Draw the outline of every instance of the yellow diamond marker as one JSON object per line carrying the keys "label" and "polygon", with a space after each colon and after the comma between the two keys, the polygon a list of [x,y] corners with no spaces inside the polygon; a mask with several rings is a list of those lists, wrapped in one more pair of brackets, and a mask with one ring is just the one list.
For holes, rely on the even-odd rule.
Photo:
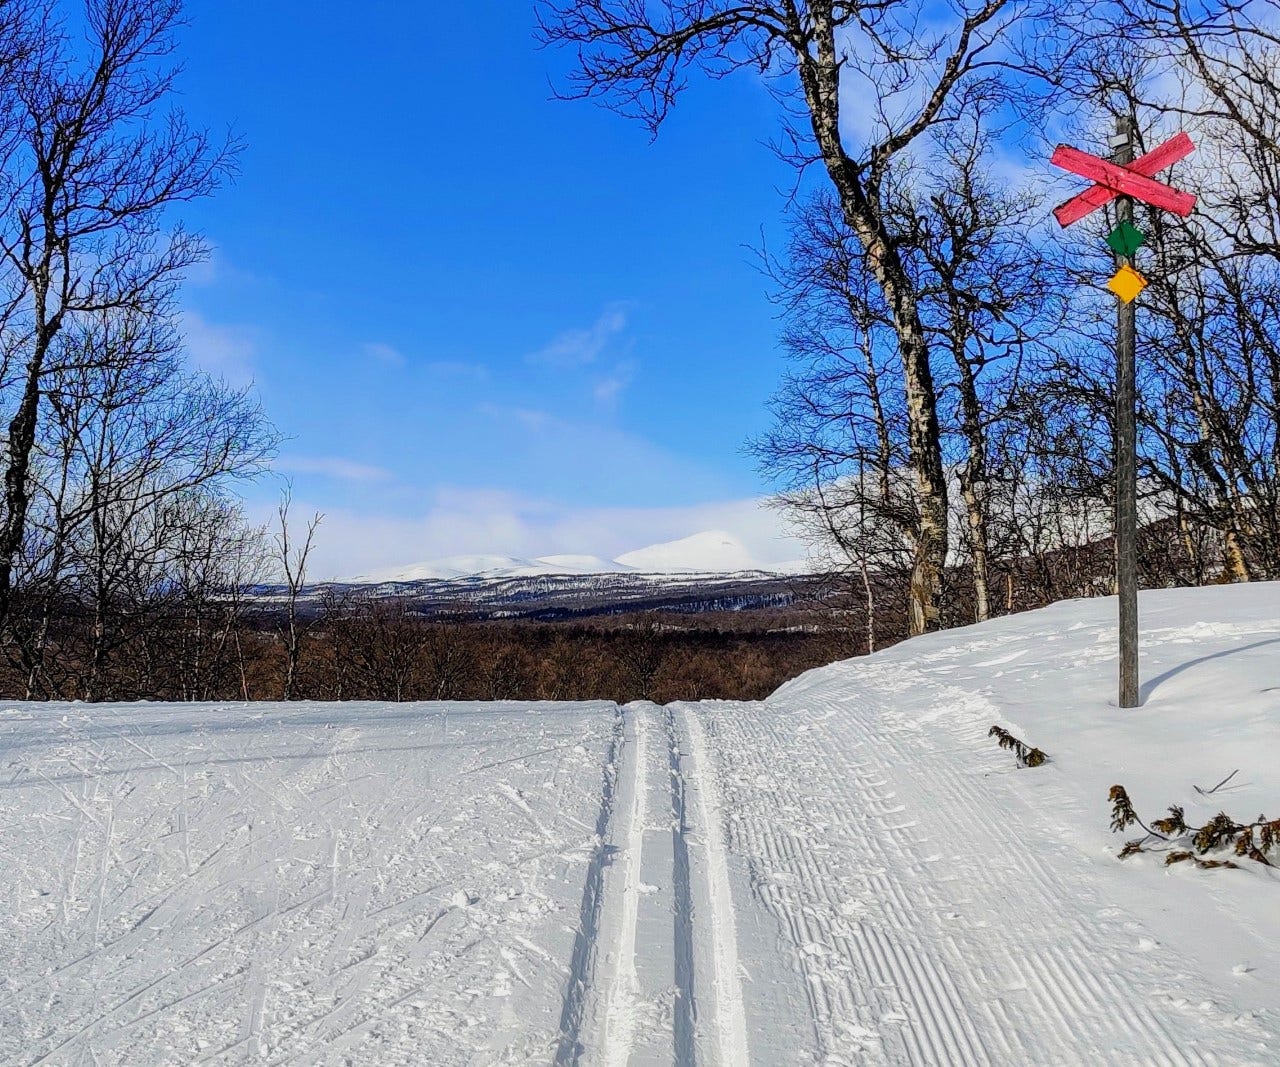
{"label": "yellow diamond marker", "polygon": [[1148,284],[1147,280],[1138,272],[1126,264],[1120,268],[1107,283],[1107,287],[1112,291],[1125,303],[1131,303],[1142,291]]}

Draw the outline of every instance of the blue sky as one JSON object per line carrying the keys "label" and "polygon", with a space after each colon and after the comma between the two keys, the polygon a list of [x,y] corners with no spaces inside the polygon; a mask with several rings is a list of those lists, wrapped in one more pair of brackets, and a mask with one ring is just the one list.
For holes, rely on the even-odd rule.
{"label": "blue sky", "polygon": [[[277,469],[292,480],[297,512],[323,511],[317,578],[468,552],[528,555],[583,551],[606,556],[713,527],[729,528],[766,561],[802,555],[796,544],[773,539],[780,525],[753,502],[765,489],[741,445],[768,424],[764,404],[781,376],[776,320],[754,254],[764,234],[775,241],[792,173],[766,147],[776,130],[776,105],[750,74],[717,82],[697,80],[655,143],[643,128],[589,103],[554,101],[550,86],[569,58],[535,46],[530,0],[453,4],[190,0],[181,43],[180,105],[198,125],[233,130],[245,143],[237,182],[183,213],[216,250],[183,290],[190,358],[237,383],[253,380],[268,414],[286,437]],[[265,482],[247,491],[255,515],[270,511],[279,483]]]}

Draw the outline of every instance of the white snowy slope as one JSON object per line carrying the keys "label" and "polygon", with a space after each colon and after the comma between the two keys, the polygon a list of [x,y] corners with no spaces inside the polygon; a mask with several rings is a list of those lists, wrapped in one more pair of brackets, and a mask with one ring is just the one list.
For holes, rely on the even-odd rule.
{"label": "white snowy slope", "polygon": [[479,1064],[528,1061],[559,1041],[565,977],[597,848],[604,768],[614,743],[616,711],[610,704],[568,705],[170,705],[17,707],[0,715],[0,1063],[188,1064],[192,1063]]}
{"label": "white snowy slope", "polygon": [[[1114,599],[1077,601],[979,626],[909,641],[878,655],[814,671],[784,686],[764,705],[701,705],[688,710],[706,725],[734,861],[739,962],[756,979],[742,983],[753,1063],[1280,1064],[1280,872],[1245,859],[1238,870],[1165,867],[1160,853],[1116,859],[1121,844],[1142,831],[1109,832],[1108,789],[1121,783],[1148,823],[1176,803],[1199,825],[1223,809],[1244,822],[1280,810],[1280,586],[1274,584],[1141,594],[1143,707],[1123,711],[1116,706]],[[1049,754],[1049,764],[1023,769],[986,734],[994,723]],[[1235,778],[1206,798],[1193,787],[1210,789],[1234,770]]]}
{"label": "white snowy slope", "polygon": [[729,533],[717,530],[703,532],[677,540],[649,546],[617,557],[617,563],[646,572],[667,572],[680,571],[703,572],[724,572],[763,569],[740,540]]}
{"label": "white snowy slope", "polygon": [[580,554],[559,554],[539,557],[533,562],[542,569],[539,573],[570,574],[593,574],[617,572],[627,570],[624,566],[614,561],[607,561],[596,556]]}
{"label": "white snowy slope", "polygon": [[[0,1063],[13,1064],[692,1064],[726,1067],[805,1064],[1280,1064],[1280,873],[1243,858],[1239,870],[1165,866],[1159,853],[1115,858],[1127,836],[1109,833],[1108,787],[1121,783],[1148,821],[1178,803],[1194,823],[1223,810],[1241,819],[1280,814],[1280,586],[1262,585],[1142,594],[1144,707],[1115,708],[1114,600],[1083,601],[926,638],[800,676],[764,703],[448,705],[0,705]],[[986,735],[993,723],[1049,753],[1050,763],[1027,770]]]}

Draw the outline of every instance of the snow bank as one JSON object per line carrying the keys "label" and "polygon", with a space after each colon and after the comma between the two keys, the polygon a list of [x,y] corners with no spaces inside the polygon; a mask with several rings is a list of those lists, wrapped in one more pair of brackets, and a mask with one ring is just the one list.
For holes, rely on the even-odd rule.
{"label": "snow bank", "polygon": [[[1259,817],[1280,818],[1280,582],[1193,589],[1143,591],[1140,596],[1141,707],[1125,710],[1117,707],[1115,598],[1077,600],[975,626],[916,638],[870,657],[815,669],[782,686],[767,702],[777,712],[890,692],[895,716],[922,733],[967,729],[975,745],[995,745],[984,730],[995,723],[1048,754],[1052,762],[1037,769],[1017,769],[1012,753],[1000,752],[982,776],[995,796],[1009,803],[1008,820],[1018,828],[1027,852],[1056,865],[1080,865],[1108,902],[1140,917],[1154,937],[1135,938],[1129,949],[1136,953],[1174,950],[1195,968],[1175,994],[1195,1003],[1206,977],[1226,983],[1239,1007],[1272,1009],[1280,999],[1280,879],[1276,871],[1242,859],[1240,870],[1199,871],[1186,864],[1166,868],[1160,855],[1137,855],[1120,862],[1115,855],[1127,839],[1143,836],[1140,828],[1110,833],[1108,789],[1123,784],[1144,822],[1164,816],[1170,804],[1183,805],[1188,823],[1201,825],[1222,809],[1243,823]],[[1208,790],[1235,771],[1234,778],[1208,797],[1195,789]],[[952,758],[973,765],[973,754],[957,751]]]}

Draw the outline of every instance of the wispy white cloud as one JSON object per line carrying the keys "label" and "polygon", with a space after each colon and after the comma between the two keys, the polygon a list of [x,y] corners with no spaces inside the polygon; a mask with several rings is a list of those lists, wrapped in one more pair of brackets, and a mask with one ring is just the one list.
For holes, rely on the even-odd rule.
{"label": "wispy white cloud", "polygon": [[263,277],[231,263],[224,252],[214,245],[205,259],[188,267],[184,273],[184,279],[187,284],[197,287],[208,287],[218,285],[261,285],[264,281]]}
{"label": "wispy white cloud", "polygon": [[369,359],[388,367],[400,367],[405,365],[406,361],[404,355],[391,345],[381,342],[366,342],[361,348],[363,354]]}
{"label": "wispy white cloud", "polygon": [[390,344],[382,342],[366,342],[360,346],[360,352],[366,360],[387,368],[401,368],[413,364],[415,369],[431,377],[458,382],[468,381],[477,383],[488,382],[492,376],[487,365],[459,360],[434,360],[423,362],[412,360],[401,350]]}
{"label": "wispy white cloud", "polygon": [[559,334],[545,346],[527,357],[529,362],[558,369],[578,368],[592,364],[606,351],[626,327],[627,319],[624,308],[617,304],[606,309],[590,327],[567,330]]}
{"label": "wispy white cloud", "polygon": [[549,413],[543,410],[486,402],[477,406],[477,412],[497,422],[516,424],[532,432],[541,432],[553,429],[568,429],[568,425]]}
{"label": "wispy white cloud", "polygon": [[180,325],[188,358],[194,366],[237,387],[248,385],[253,382],[255,375],[254,359],[259,347],[253,330],[243,326],[212,323],[195,311],[187,310],[182,315]]}
{"label": "wispy white cloud", "polygon": [[372,465],[364,464],[339,457],[283,455],[276,460],[276,468],[287,473],[313,474],[341,481],[364,483],[389,481],[393,476],[389,470]]}
{"label": "wispy white cloud", "polygon": [[438,360],[429,362],[423,365],[423,370],[433,377],[458,381],[488,382],[492,374],[485,364],[467,362],[459,360]]}
{"label": "wispy white cloud", "polygon": [[635,365],[630,361],[625,361],[616,365],[610,374],[596,382],[593,387],[593,395],[597,403],[606,407],[611,407],[616,404],[622,392],[631,384],[635,376]]}

